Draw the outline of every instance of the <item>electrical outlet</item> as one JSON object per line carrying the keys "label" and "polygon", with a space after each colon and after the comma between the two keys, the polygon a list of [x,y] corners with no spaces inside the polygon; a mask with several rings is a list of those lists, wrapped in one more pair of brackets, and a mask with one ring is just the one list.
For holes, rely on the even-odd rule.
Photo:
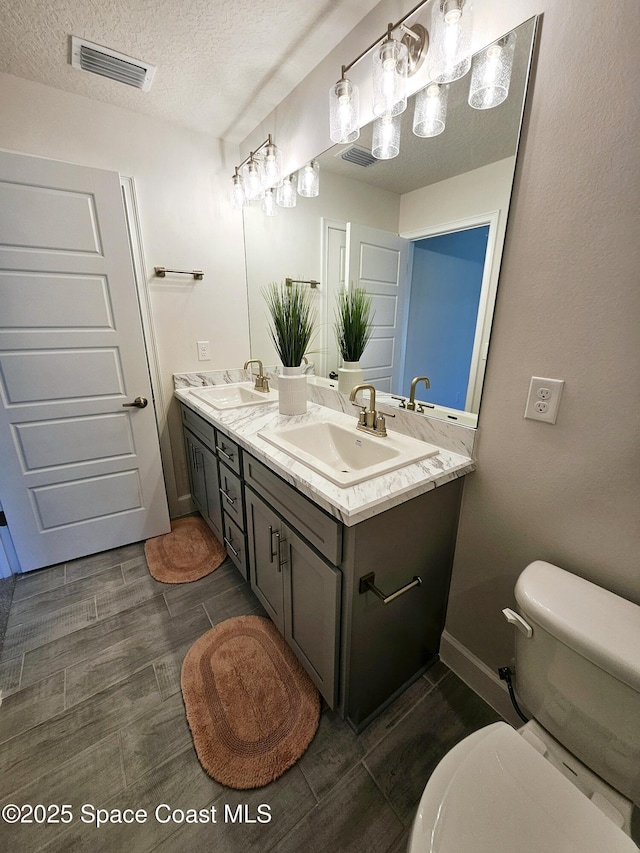
{"label": "electrical outlet", "polygon": [[529,419],[540,420],[548,423],[555,424],[560,400],[564,384],[564,380],[535,377],[531,379],[524,417]]}
{"label": "electrical outlet", "polygon": [[210,341],[197,341],[198,359],[200,361],[207,361],[211,360],[210,351]]}

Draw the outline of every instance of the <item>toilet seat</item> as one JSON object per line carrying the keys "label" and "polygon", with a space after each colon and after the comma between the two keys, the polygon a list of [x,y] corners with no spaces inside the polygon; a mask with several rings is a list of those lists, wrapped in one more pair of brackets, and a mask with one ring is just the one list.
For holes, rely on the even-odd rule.
{"label": "toilet seat", "polygon": [[462,741],[444,757],[433,773],[422,796],[410,838],[408,853],[499,853],[515,851],[528,853],[639,853],[632,840],[513,729],[503,722],[485,727]]}

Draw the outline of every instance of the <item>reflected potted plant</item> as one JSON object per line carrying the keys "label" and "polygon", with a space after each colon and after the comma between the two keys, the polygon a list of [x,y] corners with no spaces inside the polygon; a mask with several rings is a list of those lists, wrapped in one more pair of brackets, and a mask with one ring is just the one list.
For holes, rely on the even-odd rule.
{"label": "reflected potted plant", "polygon": [[360,366],[360,359],[370,339],[372,331],[372,297],[362,288],[352,288],[339,291],[335,325],[336,339],[344,365],[338,369],[339,380],[338,390],[344,393],[349,393],[352,387],[363,382],[363,372]]}
{"label": "reflected potted plant", "polygon": [[289,415],[305,413],[307,406],[307,382],[302,361],[311,339],[315,321],[315,311],[313,307],[313,293],[298,284],[284,285],[273,282],[263,291],[270,317],[269,326],[270,335],[282,365],[282,375],[278,378],[279,408],[280,413]]}

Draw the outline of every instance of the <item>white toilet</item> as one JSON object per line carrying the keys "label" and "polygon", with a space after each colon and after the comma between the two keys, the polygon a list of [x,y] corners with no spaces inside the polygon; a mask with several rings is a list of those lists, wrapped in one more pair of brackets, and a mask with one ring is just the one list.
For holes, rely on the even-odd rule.
{"label": "white toilet", "polygon": [[412,829],[407,853],[637,853],[638,849],[630,837],[633,803],[640,804],[640,607],[551,564],[539,561],[528,566],[517,581],[515,593],[520,615],[505,610],[506,617],[517,625],[515,683],[518,698],[534,719],[517,731],[504,722],[490,725],[465,738],[448,753],[435,769],[424,791]]}

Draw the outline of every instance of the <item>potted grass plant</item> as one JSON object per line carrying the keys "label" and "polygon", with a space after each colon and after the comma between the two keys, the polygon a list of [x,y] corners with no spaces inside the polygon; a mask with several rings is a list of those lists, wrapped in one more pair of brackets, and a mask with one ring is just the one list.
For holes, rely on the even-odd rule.
{"label": "potted grass plant", "polygon": [[302,361],[311,340],[314,328],[315,316],[312,293],[299,284],[279,285],[274,282],[267,287],[264,294],[269,314],[269,333],[282,364],[282,374],[278,379],[279,409],[282,414],[303,414],[307,409],[307,384]]}
{"label": "potted grass plant", "polygon": [[352,288],[339,291],[335,325],[336,338],[343,364],[338,370],[339,379],[338,390],[344,393],[348,393],[354,385],[362,383],[363,379],[363,372],[360,366],[360,359],[370,339],[372,331],[372,297],[362,288]]}

